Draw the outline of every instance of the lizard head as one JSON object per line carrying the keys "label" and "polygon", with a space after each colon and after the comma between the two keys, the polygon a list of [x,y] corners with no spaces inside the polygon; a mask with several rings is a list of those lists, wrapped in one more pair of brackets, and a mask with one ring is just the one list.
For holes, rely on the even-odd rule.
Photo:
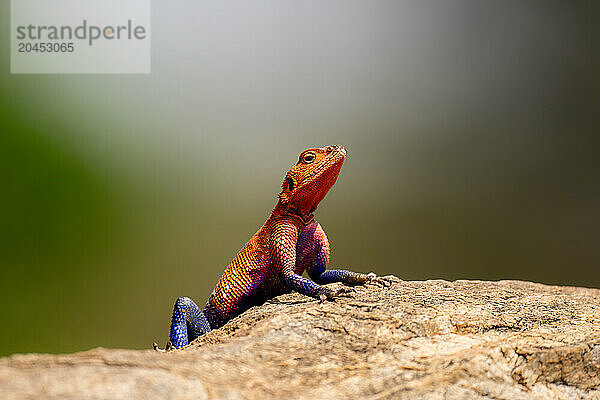
{"label": "lizard head", "polygon": [[345,149],[340,145],[333,145],[324,147],[308,149],[302,152],[296,165],[294,165],[286,175],[282,184],[282,191],[279,196],[279,202],[287,208],[298,212],[303,215],[307,215],[313,212],[335,182],[339,174],[346,155]]}

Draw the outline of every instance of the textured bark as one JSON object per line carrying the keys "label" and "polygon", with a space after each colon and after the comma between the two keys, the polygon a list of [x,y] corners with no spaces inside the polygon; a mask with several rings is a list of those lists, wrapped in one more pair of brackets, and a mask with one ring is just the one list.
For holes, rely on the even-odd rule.
{"label": "textured bark", "polygon": [[166,398],[210,398],[253,399],[290,398],[313,399],[327,398],[416,399],[502,398],[507,399],[600,398],[600,289],[557,287],[517,281],[486,282],[472,281],[397,282],[389,287],[370,285],[359,287],[347,297],[321,303],[295,293],[281,296],[259,307],[253,308],[223,327],[200,338],[185,349],[165,354],[151,351],[97,349],[69,355],[17,355],[0,360],[0,392],[3,399],[22,398]]}

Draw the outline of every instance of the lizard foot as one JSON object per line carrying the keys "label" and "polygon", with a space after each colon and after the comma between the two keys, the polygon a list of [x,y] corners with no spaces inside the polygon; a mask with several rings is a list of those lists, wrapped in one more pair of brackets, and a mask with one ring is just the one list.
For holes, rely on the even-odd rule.
{"label": "lizard foot", "polygon": [[153,349],[158,352],[162,352],[165,353],[174,350],[174,348],[170,340],[166,343],[165,349],[160,349],[157,343],[155,342],[153,342]]}
{"label": "lizard foot", "polygon": [[319,298],[320,302],[327,300],[331,300],[337,297],[350,297],[348,294],[356,292],[353,288],[345,286],[335,289],[324,288],[324,290],[319,294]]}
{"label": "lizard foot", "polygon": [[366,275],[368,279],[366,283],[368,283],[376,285],[382,287],[389,287],[394,283],[401,282],[402,280],[392,275],[382,276],[378,276],[374,273],[372,272]]}

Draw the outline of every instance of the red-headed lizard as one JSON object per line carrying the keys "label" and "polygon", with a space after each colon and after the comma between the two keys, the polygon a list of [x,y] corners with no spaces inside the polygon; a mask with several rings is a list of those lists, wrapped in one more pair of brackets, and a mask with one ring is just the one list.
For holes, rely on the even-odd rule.
{"label": "red-headed lizard", "polygon": [[[346,155],[345,149],[340,144],[325,147],[309,149],[302,152],[298,161],[285,176],[277,204],[265,223],[239,252],[223,273],[202,311],[189,297],[178,297],[173,310],[168,349],[183,347],[200,335],[222,326],[228,321],[253,306],[261,304],[275,296],[295,290],[300,293],[323,301],[349,291],[346,287],[335,290],[320,285],[335,282],[350,284],[363,284],[378,277],[374,275],[342,270],[326,270],[330,256],[330,245],[323,229],[314,218],[313,213],[337,179]],[[304,271],[308,273],[309,279],[302,276]]]}

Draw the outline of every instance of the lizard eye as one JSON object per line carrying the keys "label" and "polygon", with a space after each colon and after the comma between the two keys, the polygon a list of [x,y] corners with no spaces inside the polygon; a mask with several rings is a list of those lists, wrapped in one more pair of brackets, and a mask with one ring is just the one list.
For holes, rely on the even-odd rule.
{"label": "lizard eye", "polygon": [[316,156],[315,153],[311,152],[309,152],[305,154],[304,155],[302,158],[302,162],[306,164],[310,164],[311,163],[315,160]]}
{"label": "lizard eye", "polygon": [[295,186],[294,182],[292,178],[287,178],[286,183],[286,185],[288,189],[290,192],[293,191],[293,190]]}

